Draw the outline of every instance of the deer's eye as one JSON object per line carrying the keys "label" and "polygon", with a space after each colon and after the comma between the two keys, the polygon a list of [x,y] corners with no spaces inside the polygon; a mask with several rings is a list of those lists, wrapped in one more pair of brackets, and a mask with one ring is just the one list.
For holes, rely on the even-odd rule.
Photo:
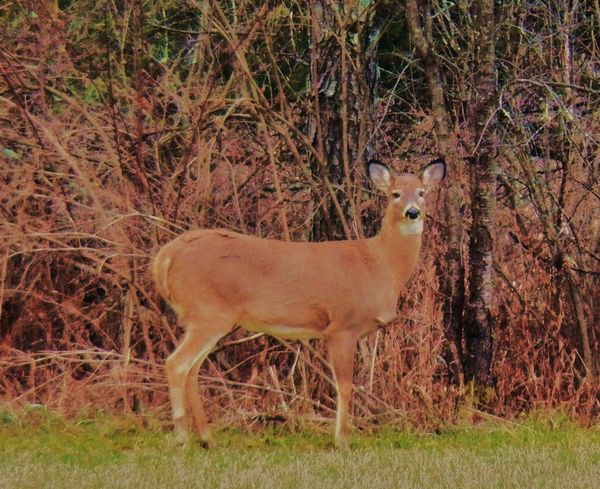
{"label": "deer's eye", "polygon": [[392,192],[392,197],[395,199],[397,199],[401,197],[401,193],[399,191],[396,191]]}
{"label": "deer's eye", "polygon": [[424,197],[425,193],[425,190],[422,189],[418,191],[418,196],[420,197]]}

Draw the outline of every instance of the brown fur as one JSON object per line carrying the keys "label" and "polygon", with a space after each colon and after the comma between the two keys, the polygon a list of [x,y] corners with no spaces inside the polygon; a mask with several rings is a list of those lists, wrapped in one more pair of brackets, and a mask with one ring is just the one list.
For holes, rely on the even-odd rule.
{"label": "brown fur", "polygon": [[[184,341],[167,361],[167,368],[175,426],[179,440],[184,441],[187,431],[186,410],[193,409],[197,429],[208,443],[209,437],[207,422],[195,386],[198,367],[217,341],[238,324],[249,330],[290,338],[321,338],[327,340],[339,396],[336,441],[344,445],[348,431],[348,406],[351,389],[354,351],[357,339],[395,318],[398,299],[418,260],[425,201],[418,191],[443,178],[438,167],[425,172],[423,179],[409,174],[395,176],[379,165],[372,166],[372,180],[390,199],[380,234],[370,239],[316,243],[290,242],[262,239],[223,230],[198,230],[185,233],[161,249],[153,264],[154,279],[161,294],[173,307],[186,330]],[[418,218],[408,218],[408,208],[420,208],[422,215]]]}

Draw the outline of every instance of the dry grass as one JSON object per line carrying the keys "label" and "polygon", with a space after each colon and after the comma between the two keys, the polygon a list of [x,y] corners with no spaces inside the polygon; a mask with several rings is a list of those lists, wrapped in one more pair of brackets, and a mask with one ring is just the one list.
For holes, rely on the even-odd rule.
{"label": "dry grass", "polygon": [[0,466],[0,488],[11,489],[17,487],[24,489],[55,488],[165,488],[174,487],[253,488],[277,487],[282,489],[293,488],[370,488],[374,489],[396,487],[409,488],[506,488],[525,487],[533,489],[569,487],[575,489],[592,489],[596,487],[600,474],[598,447],[588,446],[565,451],[543,448],[508,448],[485,454],[469,449],[449,449],[437,451],[376,449],[345,453],[332,452],[299,454],[290,452],[263,453],[231,451],[207,455],[201,454],[176,456],[156,453],[151,456],[130,458],[115,464],[102,464],[95,467],[84,467],[62,462],[41,464],[28,455],[7,458]]}

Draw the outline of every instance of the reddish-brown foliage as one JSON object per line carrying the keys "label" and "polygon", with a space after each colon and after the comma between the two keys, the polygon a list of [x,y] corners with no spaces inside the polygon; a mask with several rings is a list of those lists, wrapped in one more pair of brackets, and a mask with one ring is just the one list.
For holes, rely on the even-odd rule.
{"label": "reddish-brown foliage", "polygon": [[[0,399],[16,403],[40,402],[70,413],[86,408],[122,411],[156,409],[166,413],[167,395],[162,363],[177,342],[179,330],[149,281],[148,262],[160,246],[184,230],[196,227],[224,227],[267,237],[309,239],[312,221],[330,191],[314,178],[308,162],[315,157],[308,138],[311,101],[302,81],[309,75],[300,61],[308,57],[306,5],[267,10],[244,4],[236,14],[213,7],[191,34],[151,27],[166,20],[170,2],[148,2],[149,6],[120,10],[106,2],[76,2],[59,13],[50,2],[19,2],[5,9],[0,52]],[[597,39],[586,30],[584,7],[565,18],[514,6],[501,14],[513,22],[500,25],[497,39],[502,78],[500,116],[502,127],[494,141],[499,155],[494,251],[494,392],[484,409],[508,417],[536,408],[560,408],[587,422],[600,412],[599,348],[600,168]],[[422,260],[402,302],[397,323],[360,343],[355,381],[354,412],[365,420],[433,427],[464,415],[479,416],[469,408],[470,389],[451,374],[438,282],[444,271],[445,223],[440,195],[428,221]],[[225,412],[229,420],[281,415],[312,418],[331,415],[333,391],[322,345],[286,343],[237,331],[225,338],[201,371],[209,412]],[[398,170],[419,168],[433,150],[432,119],[419,75],[408,66],[407,81],[376,104],[375,147]],[[467,52],[449,42],[443,68],[458,140],[477,142],[464,123],[468,108]],[[365,227],[373,228],[380,204],[364,185],[362,168],[354,167]],[[581,316],[585,321],[594,362],[588,373],[582,361]],[[571,28],[570,57],[559,56],[567,45],[552,38],[562,25]],[[455,166],[449,176],[466,189],[469,181],[464,167]],[[461,210],[467,231],[471,219],[466,190]],[[575,284],[582,315],[578,316],[568,282]],[[461,18],[448,16],[446,35],[451,35]],[[159,51],[163,43],[175,42],[180,50]],[[85,20],[86,7],[102,27]],[[192,6],[179,15],[200,15]]]}

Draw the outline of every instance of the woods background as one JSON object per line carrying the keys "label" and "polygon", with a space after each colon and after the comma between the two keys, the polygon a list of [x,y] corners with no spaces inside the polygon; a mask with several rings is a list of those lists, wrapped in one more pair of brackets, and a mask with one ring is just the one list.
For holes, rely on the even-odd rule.
{"label": "woods background", "polygon": [[[269,238],[300,240],[353,239],[376,233],[383,204],[365,178],[364,163],[375,156],[399,171],[415,171],[440,155],[449,165],[445,187],[432,197],[420,265],[403,298],[396,323],[359,343],[353,409],[358,424],[388,423],[433,429],[440,424],[490,414],[511,417],[533,410],[558,408],[587,423],[600,413],[599,353],[600,331],[600,5],[598,0],[369,2],[110,0],[48,1],[13,0],[0,4],[0,399],[19,405],[38,402],[70,414],[88,411],[169,413],[163,362],[182,333],[150,282],[149,262],[160,246],[185,230],[200,227],[223,227]],[[200,371],[209,410],[229,424],[284,419],[305,420],[332,417],[334,394],[324,348],[318,343],[286,342],[237,330],[223,340]]]}

